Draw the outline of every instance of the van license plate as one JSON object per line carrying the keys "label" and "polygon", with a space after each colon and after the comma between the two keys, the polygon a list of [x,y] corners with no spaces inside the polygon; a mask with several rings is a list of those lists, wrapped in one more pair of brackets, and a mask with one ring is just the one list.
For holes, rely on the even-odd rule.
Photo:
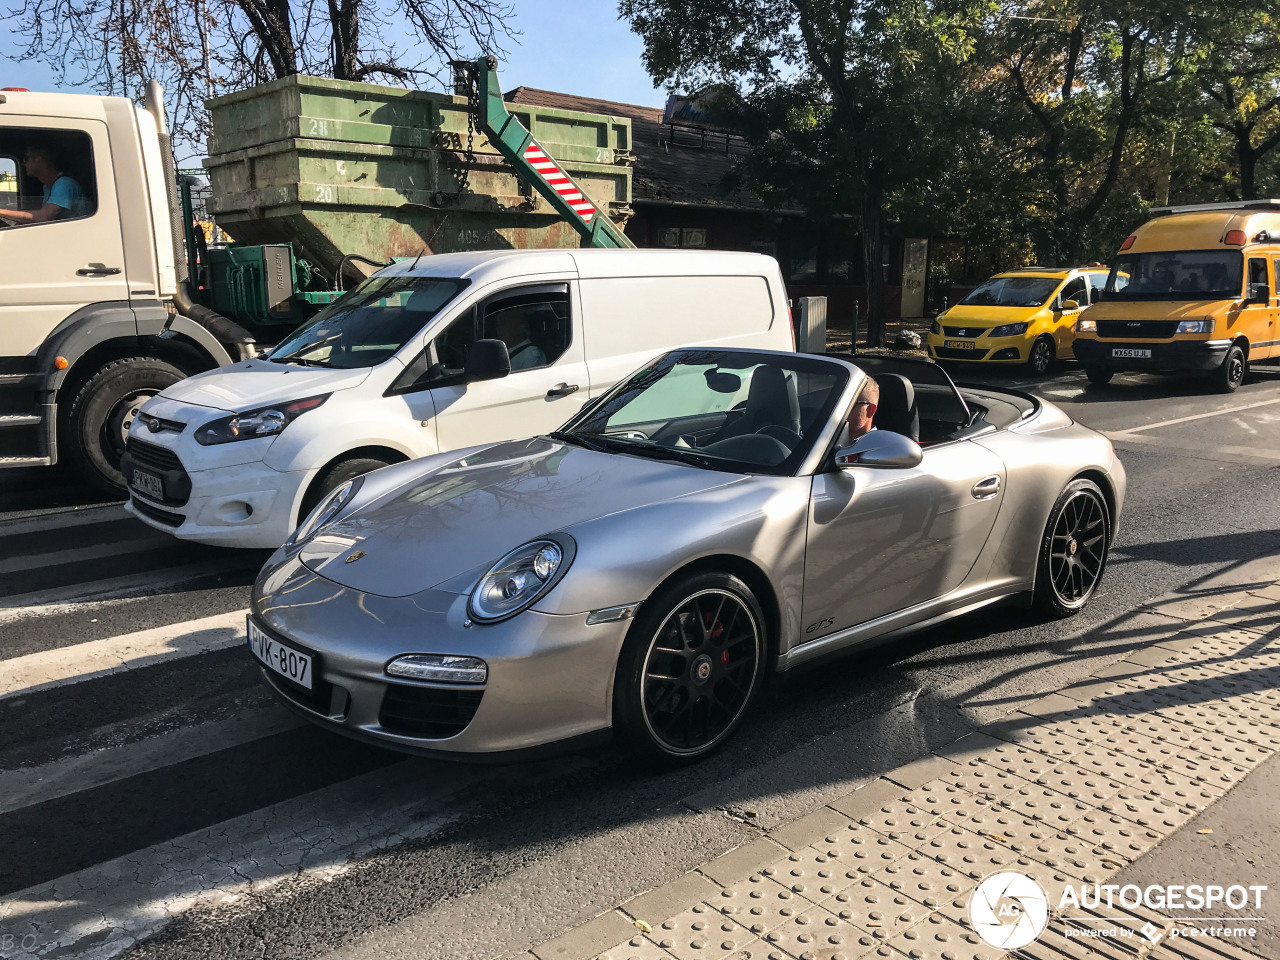
{"label": "van license plate", "polygon": [[1152,353],[1150,348],[1118,348],[1112,348],[1111,354],[1113,358],[1151,358]]}
{"label": "van license plate", "polygon": [[974,350],[978,347],[975,342],[968,340],[944,340],[944,348],[951,349],[970,350]]}
{"label": "van license plate", "polygon": [[308,690],[312,689],[312,658],[308,655],[291,648],[268,636],[248,618],[247,623],[248,641],[251,652],[265,665],[275,672]]}
{"label": "van license plate", "polygon": [[152,499],[160,501],[164,501],[164,492],[163,479],[159,476],[135,467],[131,470],[130,488]]}

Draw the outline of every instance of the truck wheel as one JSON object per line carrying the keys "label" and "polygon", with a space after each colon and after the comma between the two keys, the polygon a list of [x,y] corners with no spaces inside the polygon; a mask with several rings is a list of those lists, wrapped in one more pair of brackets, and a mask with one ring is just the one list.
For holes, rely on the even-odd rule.
{"label": "truck wheel", "polygon": [[1110,383],[1114,375],[1114,371],[1106,368],[1092,367],[1085,367],[1085,373],[1089,381],[1094,384],[1103,385]]}
{"label": "truck wheel", "polygon": [[1247,375],[1248,365],[1244,352],[1239,345],[1231,345],[1223,362],[1214,373],[1214,383],[1220,393],[1233,393],[1244,381]]}
{"label": "truck wheel", "polygon": [[87,482],[107,494],[126,495],[126,482],[119,469],[129,427],[142,404],[187,375],[177,367],[152,357],[131,357],[110,362],[83,384],[70,403],[60,433],[68,458]]}
{"label": "truck wheel", "polygon": [[297,520],[297,525],[301,524],[325,496],[343,483],[398,461],[392,459],[372,456],[360,456],[337,460],[321,471],[312,483],[303,499]]}
{"label": "truck wheel", "polygon": [[1053,340],[1048,336],[1042,335],[1033,342],[1028,355],[1027,365],[1027,372],[1036,376],[1042,376],[1047,374],[1054,361],[1056,352]]}

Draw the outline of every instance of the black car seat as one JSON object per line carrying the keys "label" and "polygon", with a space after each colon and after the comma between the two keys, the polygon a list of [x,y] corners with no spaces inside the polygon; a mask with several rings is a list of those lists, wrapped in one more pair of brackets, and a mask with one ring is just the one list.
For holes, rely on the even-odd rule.
{"label": "black car seat", "polygon": [[716,441],[758,432],[767,427],[781,427],[798,436],[800,429],[800,418],[798,398],[793,385],[789,382],[785,373],[778,367],[763,365],[755,370],[752,376],[742,415],[726,425],[716,437]]}
{"label": "black car seat", "polygon": [[880,389],[880,397],[873,425],[878,429],[899,433],[917,442],[919,441],[919,417],[912,383],[905,377],[895,374],[881,374],[873,378]]}

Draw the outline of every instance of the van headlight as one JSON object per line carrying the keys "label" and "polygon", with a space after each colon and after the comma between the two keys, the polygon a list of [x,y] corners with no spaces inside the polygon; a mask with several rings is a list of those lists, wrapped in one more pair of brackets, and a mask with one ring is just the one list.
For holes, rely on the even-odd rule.
{"label": "van headlight", "polygon": [[469,599],[468,614],[473,621],[484,623],[499,622],[521,612],[550,590],[563,577],[577,549],[574,541],[566,535],[560,534],[553,537],[540,538],[526,543],[509,552],[490,567],[473,590]]}
{"label": "van headlight", "polygon": [[1175,332],[1179,334],[1188,333],[1213,333],[1214,321],[1211,319],[1202,319],[1200,320],[1186,320],[1179,322]]}
{"label": "van headlight", "polygon": [[1096,333],[1096,321],[1092,319],[1087,319],[1081,318],[1076,321],[1074,328],[1076,333]]}
{"label": "van headlight", "polygon": [[276,404],[231,415],[211,422],[197,429],[194,435],[197,442],[203,445],[212,445],[277,435],[298,416],[323,404],[331,394],[327,394],[282,404]]}
{"label": "van headlight", "polygon": [[286,542],[286,546],[303,543],[315,537],[323,527],[332,522],[353,499],[364,481],[364,475],[341,484],[324,497]]}
{"label": "van headlight", "polygon": [[994,338],[999,337],[1018,336],[1025,333],[1029,324],[1026,322],[997,326],[990,331],[989,336]]}

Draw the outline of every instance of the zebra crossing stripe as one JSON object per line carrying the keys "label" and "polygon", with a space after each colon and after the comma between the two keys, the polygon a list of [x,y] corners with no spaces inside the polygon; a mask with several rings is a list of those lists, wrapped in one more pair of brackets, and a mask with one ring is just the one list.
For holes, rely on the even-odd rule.
{"label": "zebra crossing stripe", "polygon": [[240,610],[123,635],[49,650],[0,661],[0,700],[23,693],[56,687],[229,647],[244,642],[246,610]]}
{"label": "zebra crossing stripe", "polygon": [[524,158],[580,217],[589,224],[597,209],[590,201],[586,199],[572,179],[533,141],[524,149]]}

